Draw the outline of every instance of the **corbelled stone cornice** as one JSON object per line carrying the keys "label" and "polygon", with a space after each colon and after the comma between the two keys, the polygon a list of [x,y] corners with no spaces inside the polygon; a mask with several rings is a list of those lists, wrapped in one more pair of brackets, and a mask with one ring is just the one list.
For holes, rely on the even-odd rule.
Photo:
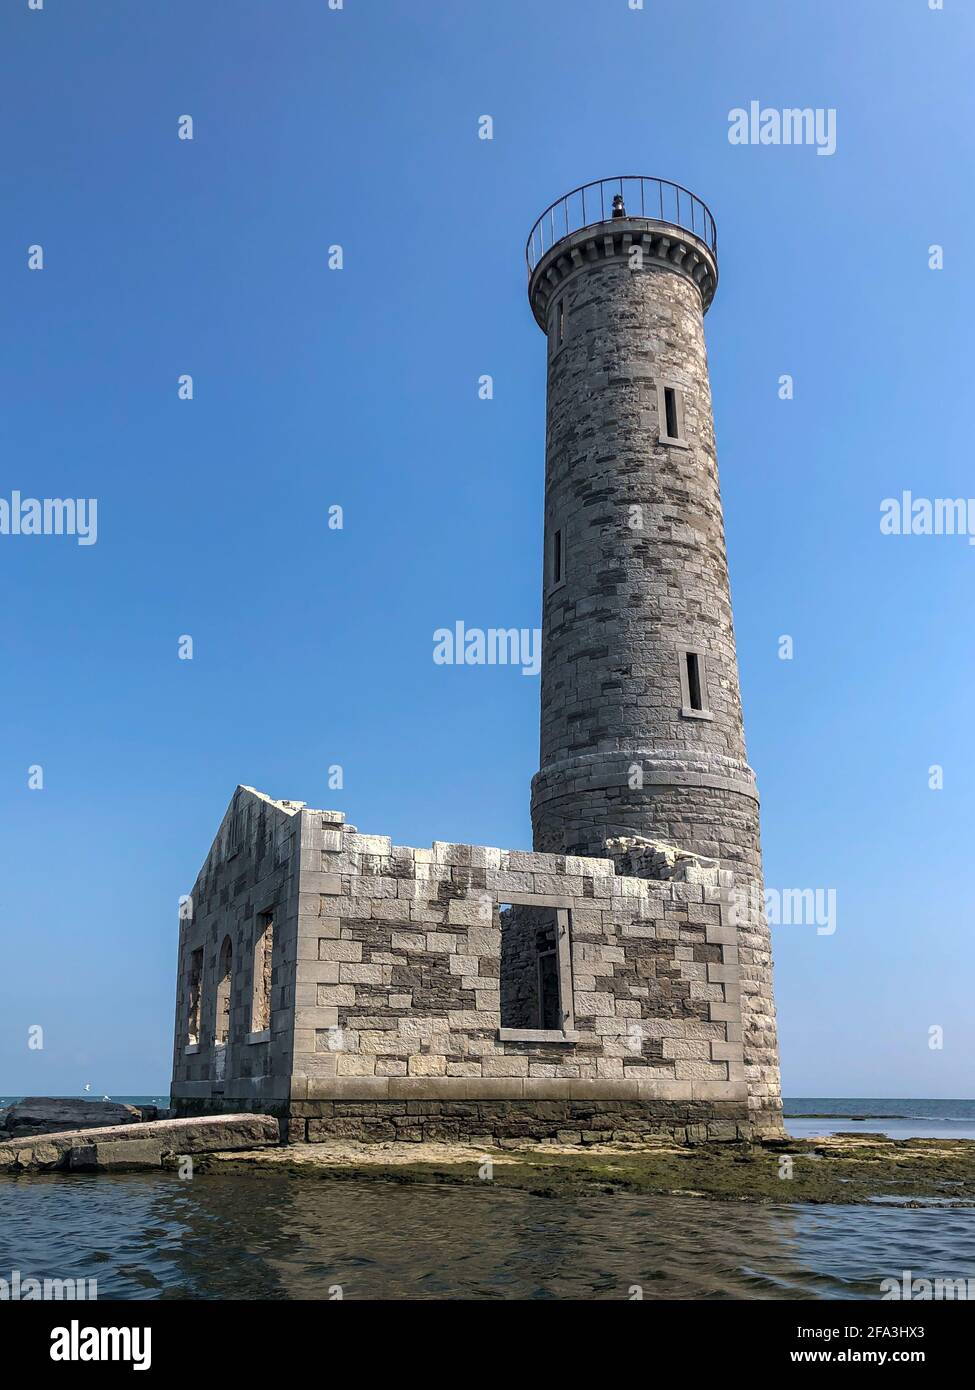
{"label": "corbelled stone cornice", "polygon": [[703,240],[681,226],[652,219],[627,216],[591,224],[562,238],[541,257],[529,279],[529,298],[537,323],[545,330],[547,308],[553,295],[562,283],[578,272],[598,262],[619,259],[630,265],[633,248],[639,248],[642,253],[642,268],[655,267],[681,274],[697,286],[701,295],[703,312],[707,312],[716,291],[718,276],[717,259]]}

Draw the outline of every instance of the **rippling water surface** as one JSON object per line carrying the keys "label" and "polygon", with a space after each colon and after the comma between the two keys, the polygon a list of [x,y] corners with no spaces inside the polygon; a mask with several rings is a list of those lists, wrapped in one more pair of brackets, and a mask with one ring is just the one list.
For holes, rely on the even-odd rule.
{"label": "rippling water surface", "polygon": [[330,1286],[340,1285],[345,1298],[512,1298],[625,1299],[636,1284],[646,1298],[877,1298],[880,1280],[909,1269],[919,1276],[968,1277],[975,1275],[975,1211],[822,1206],[770,1207],[627,1195],[548,1199],[484,1187],[458,1188],[299,1178],[266,1174],[202,1175],[182,1183],[175,1174],[47,1175],[0,1178],[0,1279],[16,1268],[23,1277],[97,1279],[99,1298],[328,1298]]}

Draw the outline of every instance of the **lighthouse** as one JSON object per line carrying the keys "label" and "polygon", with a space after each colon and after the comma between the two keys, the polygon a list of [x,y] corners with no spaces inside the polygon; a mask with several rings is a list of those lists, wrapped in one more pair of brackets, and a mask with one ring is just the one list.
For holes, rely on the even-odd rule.
{"label": "lighthouse", "polygon": [[[653,846],[638,862],[658,866],[678,851],[715,861],[735,874],[745,1059],[753,1101],[766,1090],[777,1107],[779,1082],[769,931],[765,917],[756,777],[747,762],[704,325],[718,282],[717,231],[711,211],[694,193],[661,179],[626,175],[589,184],[559,199],[537,220],[527,244],[529,305],[546,339],[547,373],[539,770],[531,783],[535,851],[600,856]],[[641,872],[630,854],[627,872]]]}
{"label": "lighthouse", "polygon": [[[237,786],[181,915],[172,1094],[174,1109],[268,1109],[300,1142],[474,1139],[592,1142],[738,1142],[783,1135],[768,931],[764,914],[756,782],[746,760],[703,326],[718,281],[715,222],[701,200],[660,179],[617,179],[576,190],[545,211],[528,240],[529,302],[547,341],[547,423],[542,642],[525,666],[541,673],[541,757],[533,785],[534,850],[446,841],[416,848],[349,825],[343,813]],[[434,635],[444,656],[467,647],[468,632],[462,624]],[[479,658],[510,640],[517,630],[488,630]]]}

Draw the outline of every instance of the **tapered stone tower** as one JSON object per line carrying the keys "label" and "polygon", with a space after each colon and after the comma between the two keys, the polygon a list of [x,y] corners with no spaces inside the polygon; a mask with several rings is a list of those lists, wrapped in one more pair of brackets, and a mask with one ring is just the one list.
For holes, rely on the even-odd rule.
{"label": "tapered stone tower", "polygon": [[[534,845],[536,851],[604,856],[627,848],[606,844],[619,838],[657,841],[719,862],[735,875],[745,1059],[751,1105],[779,1123],[779,1081],[769,933],[765,917],[756,783],[746,756],[703,321],[718,282],[715,224],[706,206],[685,190],[657,179],[623,177],[593,183],[561,199],[536,222],[528,246],[530,303],[548,344],[540,769],[531,786]],[[645,850],[642,862],[649,866],[662,859]],[[627,872],[642,872],[630,857]]]}

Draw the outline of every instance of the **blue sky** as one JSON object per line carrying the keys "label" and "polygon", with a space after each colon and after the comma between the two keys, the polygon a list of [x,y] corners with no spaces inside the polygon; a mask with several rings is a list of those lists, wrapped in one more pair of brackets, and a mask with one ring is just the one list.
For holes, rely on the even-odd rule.
{"label": "blue sky", "polygon": [[[439,625],[532,626],[538,624],[545,350],[525,299],[524,240],[542,207],[582,181],[625,171],[661,175],[693,188],[717,217],[721,281],[707,325],[749,750],[761,791],[768,886],[836,889],[837,930],[774,929],[784,1089],[790,1095],[970,1096],[974,759],[971,731],[973,549],[964,537],[880,535],[880,501],[887,496],[968,497],[971,484],[972,118],[969,68],[975,13],[959,0],[795,0],[628,6],[628,0],[349,0],[336,12],[323,0],[85,0],[4,0],[0,20],[4,149],[0,234],[1,495],[97,497],[98,541],[0,535],[2,632],[0,1093],[158,1093],[168,1085],[179,894],[189,889],[236,783],[343,811],[362,829],[420,846],[435,838],[527,848],[529,779],[536,769],[538,682],[515,669],[434,666],[431,635]],[[837,149],[730,145],[728,112],[755,99],[769,107],[836,108]],[[44,246],[44,271],[27,270],[27,246]],[[480,374],[494,375],[494,400],[477,399]],[[194,376],[194,400],[176,398],[182,373]],[[44,1050],[27,1050],[28,1028],[44,1027]],[[177,660],[180,635],[193,636],[194,660]],[[194,117],[193,142],[176,138],[182,114]],[[795,377],[795,400],[778,399],[783,373]],[[944,270],[928,269],[930,245],[944,246]],[[494,117],[494,140],[476,138],[482,114]],[[328,790],[331,764],[344,767],[344,790]],[[778,659],[780,635],[794,638],[794,660]],[[332,244],[344,247],[344,269],[327,269]],[[931,765],[944,767],[944,790],[928,789]],[[344,530],[326,526],[333,504],[344,507]],[[33,764],[43,766],[43,790],[27,788]]]}

